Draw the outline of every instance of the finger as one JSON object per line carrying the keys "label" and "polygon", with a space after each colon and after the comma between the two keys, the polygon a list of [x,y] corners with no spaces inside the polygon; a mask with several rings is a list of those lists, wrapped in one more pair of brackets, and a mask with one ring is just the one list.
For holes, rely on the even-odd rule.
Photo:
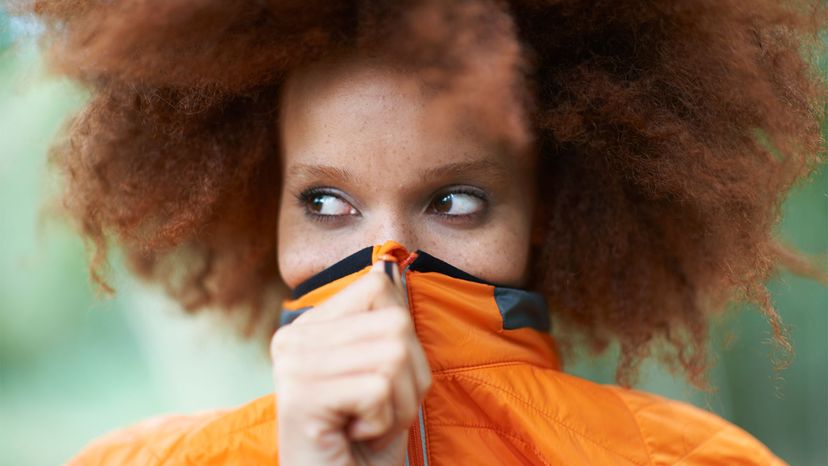
{"label": "finger", "polygon": [[411,359],[411,363],[416,383],[418,401],[423,400],[432,383],[432,375],[430,365],[420,342],[415,338],[409,343],[411,346],[409,352]]}
{"label": "finger", "polygon": [[380,436],[393,426],[393,384],[390,378],[384,374],[374,372],[327,380],[319,384],[320,389],[316,393],[322,393],[323,407],[328,410],[346,415],[343,421],[342,428],[347,426],[349,433],[360,438],[367,438]]}
{"label": "finger", "polygon": [[279,328],[274,334],[271,344],[271,352],[273,356],[278,353],[299,352],[329,348],[335,348],[357,342],[383,338],[396,333],[407,337],[400,327],[406,327],[412,332],[410,317],[401,314],[405,314],[404,310],[396,307],[371,310],[319,321],[315,320],[308,321],[301,325],[287,325]]}
{"label": "finger", "polygon": [[389,447],[393,443],[399,441],[401,436],[406,441],[408,437],[408,431],[411,427],[411,424],[417,421],[413,420],[405,429],[398,431],[392,429],[377,437],[355,442],[356,445],[360,445],[369,450],[375,452],[383,450]]}
{"label": "finger", "polygon": [[[303,324],[310,321],[321,321],[335,318],[363,311],[387,306],[393,304],[404,306],[404,302],[400,293],[394,291],[394,284],[385,276],[382,261],[377,261],[368,272],[363,276],[308,312],[303,313],[293,321],[291,325]],[[380,296],[379,302],[375,301]]]}
{"label": "finger", "polygon": [[[277,399],[277,411],[282,421],[302,431],[304,439],[317,440],[331,432],[341,431],[352,422],[361,421],[360,434],[378,436],[385,432],[393,424],[392,385],[390,379],[384,374],[374,372],[346,376],[313,383],[297,383],[293,379],[280,387]],[[307,402],[314,399],[313,403]]]}
{"label": "finger", "polygon": [[413,367],[408,357],[393,382],[394,387],[393,398],[394,414],[391,431],[407,429],[416,417],[420,401],[418,397],[418,389]]}
{"label": "finger", "polygon": [[[416,383],[418,397],[422,400],[431,384],[431,371],[424,351],[416,336],[412,331],[411,345],[412,366]],[[393,266],[390,268],[392,261],[387,261],[384,270],[387,276],[391,276],[402,299],[405,299],[406,290],[401,281],[400,270],[392,256],[386,256],[393,260]],[[385,255],[379,258],[384,259]],[[412,330],[413,332],[413,321],[412,324]],[[410,311],[408,314],[410,318]]]}
{"label": "finger", "polygon": [[[388,458],[393,461],[388,464],[402,464],[405,454],[408,437],[408,429],[396,432],[390,431],[377,438],[362,441],[352,442],[352,446],[355,456],[360,455],[364,458],[368,457],[377,458],[376,452],[383,451],[384,453],[383,458]],[[393,462],[394,458],[398,461]],[[366,453],[371,451],[375,453]]]}
{"label": "finger", "polygon": [[[375,342],[374,344],[343,348],[336,356],[331,356],[330,351],[322,351],[306,355],[303,359],[295,358],[286,358],[280,363],[275,363],[275,380],[288,380],[308,384],[339,380],[346,377],[364,374],[384,374],[392,380],[392,412],[391,429],[407,427],[416,416],[417,409],[425,396],[425,392],[417,378],[410,356],[404,353],[410,351],[406,345],[386,342]],[[368,429],[363,431],[364,436],[358,431],[354,432],[354,441],[371,437],[375,431]]]}
{"label": "finger", "polygon": [[405,288],[403,285],[401,278],[401,271],[400,266],[394,256],[388,255],[382,255],[377,259],[384,262],[384,270],[386,274],[396,286],[402,296],[405,296]]}
{"label": "finger", "polygon": [[[413,370],[409,364],[405,364],[390,377],[392,384],[391,402],[392,410],[392,418],[385,434],[407,429],[416,417],[419,404]],[[348,436],[353,440],[365,440],[371,438],[376,438],[382,435],[363,427],[361,422],[357,421],[348,427]]]}
{"label": "finger", "polygon": [[379,268],[388,278],[393,287],[384,287],[374,298],[373,305],[377,307],[383,307],[390,306],[394,304],[403,305],[405,301],[400,276],[399,266],[395,262],[383,260],[378,260],[372,268],[372,272],[377,272]]}
{"label": "finger", "polygon": [[[392,429],[406,429],[415,416],[420,401],[419,390],[410,355],[411,344],[408,339],[393,337],[395,339],[370,342],[362,342],[335,350],[312,351],[303,353],[302,357],[283,358],[274,363],[274,373],[276,380],[301,381],[305,384],[318,383],[324,380],[336,380],[359,374],[382,373],[392,381]],[[367,438],[362,435],[372,430],[356,424],[351,427],[355,440]]]}
{"label": "finger", "polygon": [[378,266],[377,262],[382,262],[383,271],[386,275],[392,282],[396,283],[395,276],[393,272],[394,267],[396,263],[396,259],[392,256],[387,254],[384,254],[379,256],[373,266]]}
{"label": "finger", "polygon": [[274,361],[274,370],[279,377],[300,380],[317,380],[357,373],[376,372],[381,372],[393,377],[401,371],[404,364],[410,365],[411,361],[406,342],[389,340],[384,340],[361,342],[332,350],[313,350],[283,358]]}

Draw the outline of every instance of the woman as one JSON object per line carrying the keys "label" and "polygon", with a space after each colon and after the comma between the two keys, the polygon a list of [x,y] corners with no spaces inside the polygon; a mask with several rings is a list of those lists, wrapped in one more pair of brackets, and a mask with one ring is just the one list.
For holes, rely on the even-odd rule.
{"label": "woman", "polygon": [[56,70],[89,85],[93,98],[54,150],[54,161],[69,175],[65,203],[84,235],[95,244],[92,277],[106,287],[99,273],[110,237],[123,248],[136,275],[163,283],[188,311],[213,306],[247,318],[247,333],[271,323],[278,299],[283,299],[282,325],[270,336],[276,392],[232,410],[150,420],[98,439],[73,460],[78,464],[780,464],[780,460],[747,433],[701,409],[621,387],[596,385],[562,373],[546,310],[555,318],[558,339],[578,332],[599,348],[616,339],[622,348],[617,381],[629,386],[640,362],[655,348],[665,352],[697,385],[704,386],[706,318],[735,297],[760,303],[782,348],[789,344],[763,284],[783,255],[771,236],[782,195],[815,166],[824,148],[818,127],[826,89],[805,56],[826,18],[819,2],[704,2],[582,1],[234,2],[169,0],[162,2],[33,2],[33,9],[46,23],[48,49]]}

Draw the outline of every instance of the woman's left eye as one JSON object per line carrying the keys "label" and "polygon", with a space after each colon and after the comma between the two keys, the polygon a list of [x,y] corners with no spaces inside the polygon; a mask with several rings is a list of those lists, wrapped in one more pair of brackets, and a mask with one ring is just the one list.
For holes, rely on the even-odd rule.
{"label": "woman's left eye", "polygon": [[480,195],[464,192],[450,192],[440,195],[433,200],[429,207],[429,211],[442,215],[456,217],[472,216],[481,213],[485,207],[485,201]]}

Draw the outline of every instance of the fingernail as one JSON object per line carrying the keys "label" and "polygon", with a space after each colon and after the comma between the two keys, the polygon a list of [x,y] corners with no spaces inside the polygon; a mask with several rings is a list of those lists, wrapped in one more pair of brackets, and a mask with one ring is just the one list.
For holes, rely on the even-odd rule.
{"label": "fingernail", "polygon": [[380,259],[373,264],[372,271],[377,271],[385,273],[391,281],[392,283],[396,283],[396,281],[393,269],[396,269],[396,264],[397,263]]}

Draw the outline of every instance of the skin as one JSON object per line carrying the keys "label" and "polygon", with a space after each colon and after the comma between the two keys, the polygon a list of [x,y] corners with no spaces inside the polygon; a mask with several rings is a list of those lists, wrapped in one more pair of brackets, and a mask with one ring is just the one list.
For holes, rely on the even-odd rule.
{"label": "skin", "polygon": [[[534,158],[523,140],[510,140],[496,130],[511,102],[497,101],[498,89],[460,87],[437,97],[416,77],[376,63],[352,59],[315,64],[290,76],[283,91],[279,126],[282,144],[283,178],[279,216],[278,258],[281,275],[290,288],[364,246],[395,240],[411,250],[421,249],[487,281],[519,287],[526,284],[535,199]],[[396,269],[393,284],[378,268],[275,333],[271,343],[274,382],[278,385],[277,414],[280,464],[325,465],[402,465],[409,429],[431,383],[430,368],[412,324]],[[468,104],[482,99],[495,104],[475,109]]]}
{"label": "skin", "polygon": [[[489,135],[474,128],[497,128],[504,119],[502,109],[513,104],[509,102],[470,110],[461,105],[464,99],[477,100],[488,99],[496,90],[478,89],[479,95],[449,95],[443,100],[428,97],[413,77],[379,65],[348,62],[316,65],[293,75],[287,82],[282,104],[281,126],[283,177],[279,217],[278,257],[281,276],[291,288],[344,257],[367,246],[393,239],[411,250],[423,250],[487,281],[521,287],[527,279],[529,246],[535,200],[534,154],[523,149],[511,149],[522,142],[505,141],[502,134]],[[330,194],[316,198],[300,197],[311,188],[330,188]],[[449,204],[441,197],[459,189],[473,193],[456,193]],[[349,215],[318,217],[309,214],[322,211]]]}

